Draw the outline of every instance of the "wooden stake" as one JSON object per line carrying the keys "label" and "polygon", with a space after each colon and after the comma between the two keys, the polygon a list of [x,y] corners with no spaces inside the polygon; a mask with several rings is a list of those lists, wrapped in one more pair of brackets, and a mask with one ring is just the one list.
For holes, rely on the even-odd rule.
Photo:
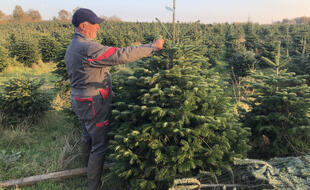
{"label": "wooden stake", "polygon": [[176,39],[176,33],[175,18],[175,12],[176,8],[175,4],[175,0],[173,0],[173,23],[172,21],[173,27],[173,43],[174,45],[176,41],[175,37]]}
{"label": "wooden stake", "polygon": [[[6,188],[13,187],[20,187],[30,185],[32,185],[40,181],[52,179],[58,181],[62,181],[62,180],[78,176],[85,175],[87,174],[87,169],[85,168],[78,168],[76,169],[66,170],[64,171],[56,172],[40,175],[16,179],[0,182],[0,187]],[[109,163],[104,165],[104,168],[108,168],[112,166],[113,165]]]}

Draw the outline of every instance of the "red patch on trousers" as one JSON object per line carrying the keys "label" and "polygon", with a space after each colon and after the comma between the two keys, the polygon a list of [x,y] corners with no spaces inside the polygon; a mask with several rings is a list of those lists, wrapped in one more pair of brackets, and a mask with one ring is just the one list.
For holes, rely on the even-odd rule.
{"label": "red patch on trousers", "polygon": [[109,121],[107,120],[102,123],[96,123],[96,127],[103,127],[109,125]]}
{"label": "red patch on trousers", "polygon": [[75,96],[75,100],[81,102],[88,102],[88,101],[92,103],[92,109],[94,118],[95,116],[95,110],[94,106],[93,99],[92,97],[86,98],[81,98],[77,96]]}

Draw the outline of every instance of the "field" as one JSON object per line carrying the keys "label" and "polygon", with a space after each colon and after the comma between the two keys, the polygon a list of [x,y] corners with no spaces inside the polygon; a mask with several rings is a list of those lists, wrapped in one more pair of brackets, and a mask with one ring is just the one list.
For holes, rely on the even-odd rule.
{"label": "field", "polygon": [[[166,41],[164,50],[153,54],[153,56],[125,66],[117,66],[110,70],[116,95],[113,101],[111,143],[108,160],[115,163],[112,170],[105,173],[105,179],[115,179],[110,181],[111,186],[120,185],[122,189],[166,189],[172,185],[174,179],[199,176],[199,171],[220,175],[229,168],[235,157],[242,158],[269,159],[275,157],[297,156],[309,154],[310,121],[309,117],[310,99],[309,75],[310,69],[310,25],[290,25],[286,24],[260,25],[252,23],[222,24],[178,23],[175,28],[169,23],[145,23],[107,22],[102,25],[96,41],[108,46],[121,47],[149,43],[161,35]],[[70,90],[64,62],[64,53],[74,31],[69,22],[51,22],[38,23],[0,24],[0,70],[0,91],[1,95],[0,126],[0,181],[83,167],[80,152],[80,127],[72,113],[69,96]],[[5,84],[10,84],[11,79],[22,77],[32,80],[45,80],[37,91],[49,98],[49,108],[34,115],[29,115],[25,112],[17,116],[8,107],[5,100],[10,99],[14,104],[23,106],[25,101],[11,100]],[[15,189],[85,189],[87,185],[86,177],[82,176],[60,182],[49,181],[41,182],[33,186]],[[176,33],[176,40],[171,39],[172,33]],[[12,120],[13,116],[21,120]],[[20,90],[21,95],[27,92]]]}

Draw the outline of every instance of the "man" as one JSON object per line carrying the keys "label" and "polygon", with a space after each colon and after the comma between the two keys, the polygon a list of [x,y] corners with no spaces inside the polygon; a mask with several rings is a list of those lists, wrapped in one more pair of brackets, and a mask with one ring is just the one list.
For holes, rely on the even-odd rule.
{"label": "man", "polygon": [[108,147],[108,142],[107,133],[109,129],[109,118],[111,109],[110,106],[112,99],[112,85],[111,78],[108,71],[110,66],[129,63],[144,57],[151,56],[153,51],[162,50],[164,41],[163,39],[159,39],[150,44],[133,47],[119,48],[104,46],[93,41],[97,34],[97,31],[100,29],[99,24],[105,21],[101,18],[97,17],[95,13],[88,9],[80,8],[73,14],[72,23],[75,28],[73,39],[67,49],[65,59],[67,71],[72,89],[71,94],[72,107],[79,119],[83,128],[82,139],[82,153],[85,166],[87,166],[88,190],[97,190],[101,183],[100,180],[103,166],[105,153]]}

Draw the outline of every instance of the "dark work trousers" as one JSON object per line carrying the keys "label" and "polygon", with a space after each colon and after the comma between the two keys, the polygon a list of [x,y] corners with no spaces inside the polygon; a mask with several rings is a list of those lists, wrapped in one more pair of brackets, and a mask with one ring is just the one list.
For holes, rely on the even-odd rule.
{"label": "dark work trousers", "polygon": [[[78,117],[81,123],[83,129],[82,136],[82,146],[87,147],[82,154],[87,154],[88,150],[89,158],[87,163],[86,159],[87,166],[88,186],[88,190],[97,190],[101,184],[101,178],[104,162],[105,154],[108,148],[108,136],[107,134],[109,130],[109,118],[111,111],[111,107],[110,109],[112,99],[110,87],[103,89],[98,89],[98,95],[92,96],[81,96],[71,93],[71,97],[72,105],[74,111]],[[83,157],[88,157],[88,156],[83,155]]]}

